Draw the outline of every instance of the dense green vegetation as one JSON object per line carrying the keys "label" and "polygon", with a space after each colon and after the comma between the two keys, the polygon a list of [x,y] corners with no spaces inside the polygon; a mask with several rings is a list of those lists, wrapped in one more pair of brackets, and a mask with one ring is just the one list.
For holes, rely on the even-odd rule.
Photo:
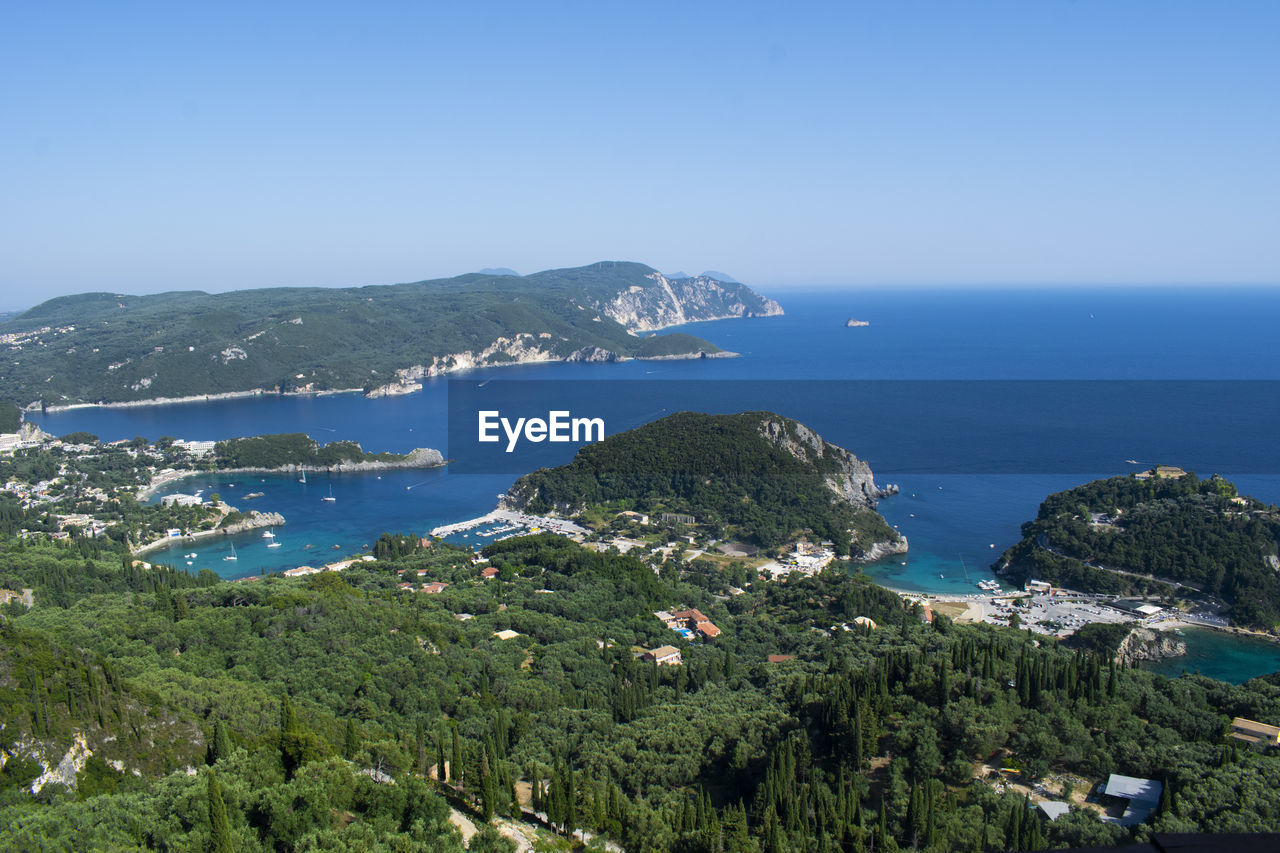
{"label": "dense green vegetation", "polygon": [[273,469],[288,466],[327,468],[346,462],[403,462],[407,457],[401,454],[385,453],[366,453],[357,442],[340,440],[322,444],[304,433],[286,433],[231,439],[217,442],[214,448],[214,467],[220,469],[253,468]]}
{"label": "dense green vegetation", "polygon": [[[1049,496],[1042,504],[1036,519],[1023,525],[1021,541],[1003,555],[996,565],[1005,574],[1021,579],[1035,577],[1083,591],[1126,593],[1148,591],[1164,594],[1175,592],[1171,582],[1183,585],[1177,594],[1195,596],[1196,590],[1228,601],[1232,620],[1244,626],[1268,629],[1280,626],[1280,575],[1265,559],[1275,557],[1280,536],[1280,510],[1239,494],[1232,484],[1218,477],[1202,480],[1190,472],[1184,476],[1143,479],[1132,476],[1107,478]],[[1103,523],[1094,523],[1093,514],[1105,514]]]}
{"label": "dense green vegetation", "polygon": [[0,433],[14,433],[18,431],[21,425],[21,412],[18,406],[10,402],[4,401],[0,401]]}
{"label": "dense green vegetation", "polygon": [[[6,849],[315,850],[461,850],[445,819],[448,801],[483,816],[512,813],[516,787],[532,785],[532,803],[553,827],[601,830],[634,853],[650,851],[1036,850],[1048,844],[1114,844],[1151,831],[1121,829],[1080,811],[1046,824],[1018,793],[1001,793],[974,773],[977,761],[1018,768],[1024,781],[1067,770],[1094,781],[1113,771],[1161,779],[1171,791],[1152,824],[1162,830],[1248,831],[1274,827],[1280,808],[1280,758],[1229,745],[1221,736],[1231,715],[1280,720],[1280,688],[1260,680],[1237,687],[1193,676],[1170,681],[1008,629],[923,622],[915,610],[862,577],[831,572],[785,584],[755,582],[743,595],[722,596],[713,565],[667,562],[654,569],[630,557],[596,553],[548,535],[507,540],[486,549],[500,576],[483,582],[466,551],[409,537],[382,537],[379,561],[303,579],[223,583],[174,575],[131,575],[105,569],[93,590],[77,584],[56,600],[39,572],[18,579],[37,588],[37,607],[6,606],[0,626],[0,740],[9,757],[0,773],[0,846]],[[653,609],[698,606],[725,631],[712,643],[686,643],[649,614]],[[56,764],[78,733],[92,752],[71,790],[55,782],[30,795],[41,757]],[[10,549],[9,564],[31,557],[60,564],[68,575],[89,566],[71,547],[47,546],[34,553]],[[659,668],[636,660],[634,649],[667,643],[682,649],[684,666]],[[405,578],[449,583],[439,596],[398,589]],[[875,631],[832,629],[861,614],[880,624]],[[508,641],[493,636],[501,628],[520,632]],[[795,655],[789,662],[767,663],[770,654]],[[491,839],[471,849],[504,849]]]}
{"label": "dense green vegetation", "polygon": [[[636,263],[601,263],[582,268],[548,271],[524,277],[472,274],[442,280],[355,288],[280,288],[209,294],[191,291],[139,296],[92,293],[52,299],[0,325],[0,331],[18,335],[20,351],[0,372],[0,395],[24,404],[38,399],[48,404],[149,399],[262,389],[295,390],[375,387],[395,380],[397,371],[453,354],[481,352],[499,340],[527,334],[522,345],[561,359],[584,347],[596,347],[623,356],[647,357],[720,351],[714,345],[686,334],[638,338],[601,310],[619,294],[638,287],[657,299],[663,291],[647,276],[654,270]],[[742,285],[722,284],[726,297],[709,294],[706,309],[715,312],[728,299],[761,311],[765,301]],[[487,360],[498,364],[512,357],[498,352]]]}
{"label": "dense green vegetation", "polygon": [[[773,547],[795,539],[803,530],[834,543],[838,554],[859,554],[876,542],[895,541],[898,535],[871,508],[839,498],[828,484],[849,476],[850,454],[825,442],[820,453],[799,438],[802,425],[769,412],[714,416],[684,411],[582,448],[568,465],[542,470],[521,478],[509,493],[512,500],[538,513],[552,508],[574,512],[604,504],[656,515],[662,512],[688,514],[714,534]],[[772,440],[761,430],[767,421],[783,428],[784,437]]]}
{"label": "dense green vegetation", "polygon": [[1082,649],[1106,656],[1114,656],[1123,642],[1133,630],[1134,624],[1129,622],[1115,623],[1098,622],[1083,625],[1064,642],[1072,648]]}

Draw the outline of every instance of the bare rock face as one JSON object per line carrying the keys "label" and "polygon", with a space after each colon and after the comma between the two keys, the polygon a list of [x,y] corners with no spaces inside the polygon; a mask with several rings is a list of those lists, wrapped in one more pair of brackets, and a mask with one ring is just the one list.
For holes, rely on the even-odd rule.
{"label": "bare rock face", "polygon": [[1134,628],[1120,644],[1116,654],[1117,662],[1132,667],[1138,660],[1157,660],[1185,655],[1187,644],[1172,633],[1144,628]]}
{"label": "bare rock face", "polygon": [[416,448],[406,455],[405,459],[398,461],[357,461],[344,460],[332,466],[331,470],[342,471],[360,471],[429,468],[444,465],[443,455],[438,450],[430,448]]}
{"label": "bare rock face", "polygon": [[[41,756],[42,774],[32,782],[30,790],[34,794],[39,793],[48,784],[59,784],[70,790],[76,790],[77,775],[93,752],[89,747],[83,733],[77,733],[72,744],[60,761],[55,764],[51,762],[46,763]],[[39,754],[33,748],[32,753]]]}
{"label": "bare rock face", "polygon": [[286,522],[285,518],[278,513],[266,513],[254,511],[247,512],[244,518],[221,529],[228,535],[232,535],[243,532],[268,527],[283,526]]}
{"label": "bare rock face", "polygon": [[897,489],[891,486],[884,489],[877,487],[870,467],[851,452],[828,442],[808,427],[795,421],[784,421],[767,418],[761,422],[761,435],[799,459],[811,462],[818,459],[829,459],[835,463],[836,470],[826,476],[826,484],[837,496],[849,503],[874,508],[879,498],[896,493]]}
{"label": "bare rock face", "polygon": [[657,272],[645,276],[655,284],[648,286],[633,286],[617,294],[610,302],[596,307],[633,333],[656,330],[686,323],[719,319],[781,315],[784,311],[776,301],[763,297],[741,284],[724,282],[705,276],[672,280]]}
{"label": "bare rock face", "polygon": [[549,334],[518,333],[510,337],[500,336],[487,346],[475,351],[470,350],[441,356],[434,356],[430,364],[421,364],[396,370],[396,383],[400,385],[410,385],[422,379],[440,376],[457,371],[497,365],[548,362],[561,360],[554,350],[554,344]]}
{"label": "bare rock face", "polygon": [[572,352],[564,361],[572,363],[613,363],[619,360],[617,353],[595,346],[586,346]]}
{"label": "bare rock face", "polygon": [[861,556],[856,558],[857,563],[870,563],[889,556],[899,555],[908,553],[909,547],[907,537],[900,535],[896,541],[885,541],[873,543]]}

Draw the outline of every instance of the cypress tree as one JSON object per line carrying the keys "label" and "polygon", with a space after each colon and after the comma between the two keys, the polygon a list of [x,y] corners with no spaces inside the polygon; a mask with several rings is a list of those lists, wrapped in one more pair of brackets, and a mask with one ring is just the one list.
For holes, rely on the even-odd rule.
{"label": "cypress tree", "polygon": [[1005,850],[1021,849],[1022,825],[1022,817],[1021,812],[1026,810],[1019,806],[1015,806],[1011,809],[1006,829],[1006,834]]}
{"label": "cypress tree", "polygon": [[446,781],[445,769],[446,765],[444,743],[444,733],[442,728],[437,734],[436,743],[436,779],[442,783]]}
{"label": "cypress tree", "polygon": [[172,603],[169,590],[167,586],[161,585],[155,591],[155,610],[164,617],[172,621],[174,616]]}
{"label": "cypress tree", "polygon": [[455,785],[460,785],[462,776],[462,750],[459,731],[456,725],[452,727],[452,740],[451,761],[449,769],[449,781]]}
{"label": "cypress tree", "polygon": [[481,752],[480,770],[480,788],[482,815],[483,820],[487,823],[491,821],[494,815],[496,790],[490,760],[488,743],[487,742]]}
{"label": "cypress tree", "polygon": [[349,760],[354,760],[360,751],[360,741],[357,728],[354,720],[348,719],[345,726],[343,745],[343,757]]}
{"label": "cypress tree", "polygon": [[567,833],[572,834],[578,824],[576,784],[572,767],[565,763],[564,768],[565,824]]}
{"label": "cypress tree", "polygon": [[553,769],[546,793],[546,811],[550,824],[564,828],[567,822],[565,804],[562,794],[563,786],[561,766],[558,762]]}
{"label": "cypress tree", "polygon": [[208,776],[208,807],[211,832],[211,848],[214,853],[234,853],[234,847],[231,841],[227,813],[220,786],[216,778],[214,771],[210,770]]}
{"label": "cypress tree", "polygon": [[415,741],[417,761],[417,772],[424,775],[426,771],[426,743],[425,724],[423,720],[419,718],[416,725]]}
{"label": "cypress tree", "polygon": [[229,757],[231,752],[231,744],[222,720],[215,721],[213,734],[208,747],[207,760],[210,765]]}

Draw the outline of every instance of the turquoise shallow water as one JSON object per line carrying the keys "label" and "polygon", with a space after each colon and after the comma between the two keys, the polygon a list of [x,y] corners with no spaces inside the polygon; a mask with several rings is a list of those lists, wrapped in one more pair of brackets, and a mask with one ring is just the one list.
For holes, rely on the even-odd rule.
{"label": "turquoise shallow water", "polygon": [[1238,636],[1215,630],[1189,628],[1184,631],[1183,637],[1187,645],[1187,655],[1146,664],[1143,668],[1173,678],[1184,672],[1196,672],[1217,679],[1234,683],[1241,683],[1251,678],[1280,670],[1280,643],[1256,638]]}
{"label": "turquoise shallow water", "polygon": [[978,593],[977,581],[995,578],[989,567],[1002,551],[1019,538],[1019,524],[1035,515],[1041,496],[1077,484],[1075,476],[1031,475],[902,475],[892,478],[901,490],[898,495],[882,500],[878,508],[887,521],[909,538],[909,553],[885,559],[865,568],[864,572],[880,583],[896,589],[940,594],[963,595]]}
{"label": "turquoise shallow water", "polygon": [[[273,530],[279,548],[269,548],[262,531],[250,531],[237,536],[192,544],[181,544],[149,554],[147,559],[197,571],[205,567],[231,579],[305,565],[322,565],[371,548],[382,531],[425,534],[433,527],[486,513],[511,483],[511,477],[451,477],[444,468],[333,475],[309,473],[305,485],[294,475],[203,475],[178,481],[157,492],[156,501],[165,494],[202,490],[205,496],[218,492],[223,500],[243,510],[281,513],[288,523]],[[261,498],[243,500],[242,494],[262,492]],[[234,546],[236,561],[225,560]],[[331,489],[335,501],[323,501]],[[196,553],[189,566],[185,554]]]}

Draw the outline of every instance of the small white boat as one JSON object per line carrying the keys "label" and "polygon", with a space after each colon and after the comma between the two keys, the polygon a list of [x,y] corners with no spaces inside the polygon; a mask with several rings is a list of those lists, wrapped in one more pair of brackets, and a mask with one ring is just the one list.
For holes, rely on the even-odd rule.
{"label": "small white boat", "polygon": [[306,482],[306,475],[305,471],[303,471],[301,476],[298,481],[299,482],[303,484],[307,483]]}
{"label": "small white boat", "polygon": [[277,548],[281,547],[281,543],[272,541],[265,546],[268,548]]}
{"label": "small white boat", "polygon": [[270,530],[263,532],[262,537],[266,539],[274,539],[275,535],[273,531]]}
{"label": "small white boat", "polygon": [[196,552],[192,552],[185,555],[186,558],[193,559],[197,557],[197,556]]}
{"label": "small white boat", "polygon": [[327,496],[322,497],[322,501],[327,502],[335,502],[336,500],[332,493],[332,486],[330,486],[329,493]]}
{"label": "small white boat", "polygon": [[231,544],[231,549],[232,553],[222,558],[225,561],[236,561],[238,558],[235,552],[234,545],[235,544]]}

